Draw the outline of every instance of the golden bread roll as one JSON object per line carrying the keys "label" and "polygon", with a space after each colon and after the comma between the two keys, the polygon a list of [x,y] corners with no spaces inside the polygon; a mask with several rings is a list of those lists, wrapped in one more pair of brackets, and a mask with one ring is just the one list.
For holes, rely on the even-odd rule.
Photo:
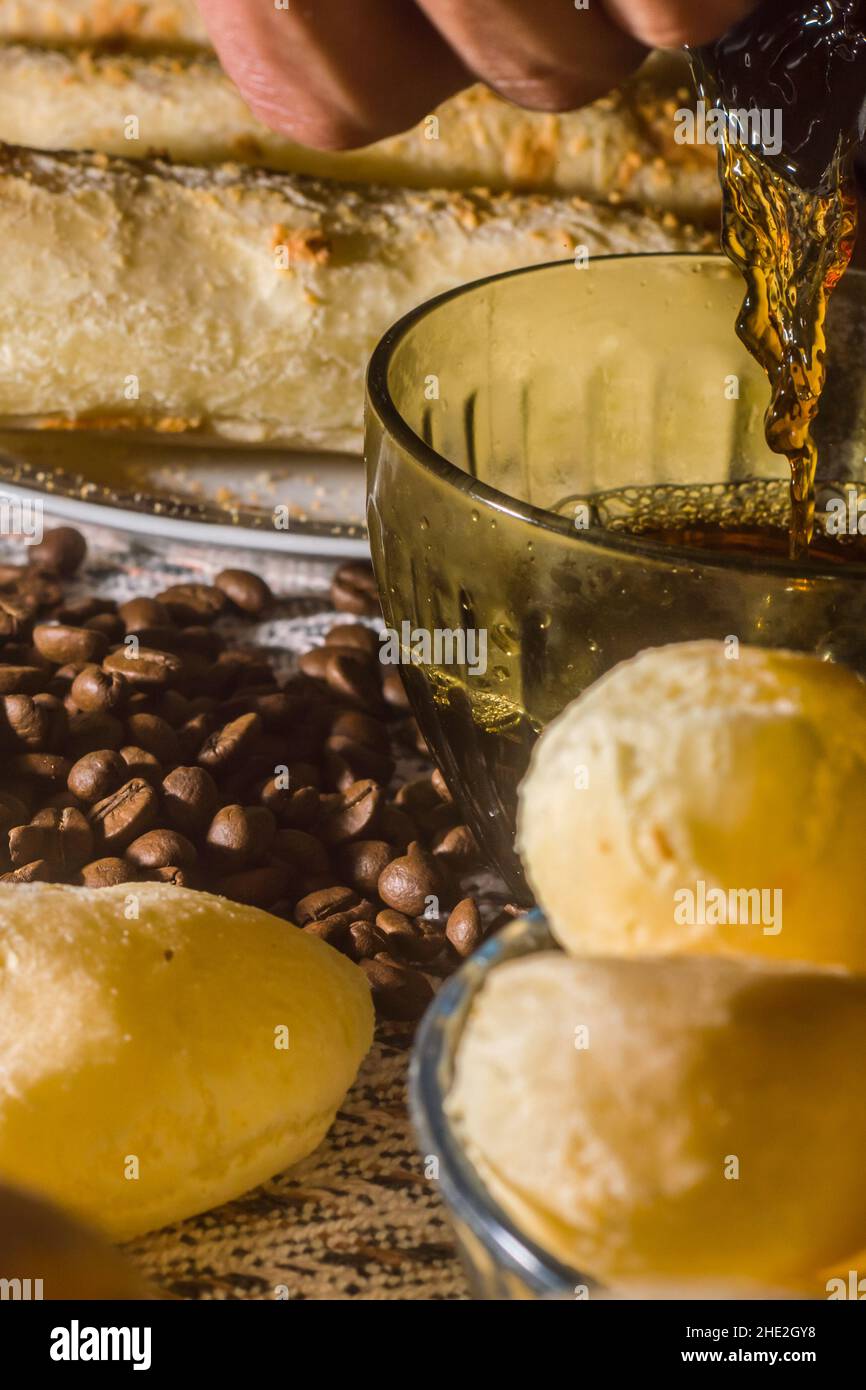
{"label": "golden bread roll", "polygon": [[361,445],[364,371],[374,343],[396,319],[431,296],[477,277],[572,255],[583,246],[591,256],[613,252],[697,249],[713,238],[665,217],[590,206],[578,198],[365,188],[227,166],[205,169],[77,155],[58,156],[6,148],[0,151],[0,341],[3,345],[0,417],[23,417],[51,424],[150,427],[329,449],[357,449]]}
{"label": "golden bread roll", "polygon": [[119,1240],[199,1212],[233,1198],[310,1153],[324,1137],[372,1041],[373,1011],[367,982],[358,967],[314,937],[265,913],[215,896],[161,884],[136,884],[96,890],[32,884],[0,887],[0,1178],[34,1189]]}
{"label": "golden bread roll", "polygon": [[862,1057],[866,1039],[866,979],[839,971],[702,957],[575,960],[555,951],[504,963],[492,971],[473,1006],[458,1051],[455,1081],[446,1105],[491,1194],[528,1235],[576,1271],[617,1287],[656,1281],[712,1281],[747,1289],[767,1285],[822,1295],[826,1279],[818,1271],[862,1249],[866,1235],[866,1103],[863,1096]]}
{"label": "golden bread roll", "polygon": [[51,1205],[25,1191],[0,1185],[0,1300],[63,1299],[142,1299],[156,1296],[141,1280],[132,1266],[104,1240]]}
{"label": "golden bread roll", "polygon": [[527,876],[557,938],[570,952],[609,955],[681,952],[736,953],[841,966],[866,973],[866,949],[861,890],[862,847],[866,839],[866,685],[848,668],[799,653],[704,641],[650,648],[613,669],[582,694],[543,732],[520,790],[517,841]]}

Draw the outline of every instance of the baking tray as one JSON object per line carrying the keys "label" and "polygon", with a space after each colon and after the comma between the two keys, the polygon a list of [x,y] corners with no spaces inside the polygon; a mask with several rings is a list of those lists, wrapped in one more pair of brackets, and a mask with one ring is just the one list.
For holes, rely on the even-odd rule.
{"label": "baking tray", "polygon": [[[8,498],[43,496],[52,515],[76,524],[100,524],[139,535],[336,559],[367,555],[364,470],[362,460],[354,455],[295,453],[279,449],[172,437],[79,429],[42,429],[4,420],[0,426],[0,489]],[[285,525],[277,530],[273,519],[276,506]]]}

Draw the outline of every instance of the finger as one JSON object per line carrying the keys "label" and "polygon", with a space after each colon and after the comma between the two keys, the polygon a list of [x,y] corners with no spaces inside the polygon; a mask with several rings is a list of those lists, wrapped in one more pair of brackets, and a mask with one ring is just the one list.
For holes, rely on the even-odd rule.
{"label": "finger", "polygon": [[292,0],[290,9],[278,9],[262,0],[199,0],[199,5],[221,61],[253,111],[266,125],[308,146],[324,149],[365,145],[388,134],[410,127],[470,80],[466,70],[411,0]]}
{"label": "finger", "polygon": [[687,44],[698,45],[714,41],[756,8],[757,0],[702,0],[699,5],[692,0],[603,0],[608,12],[625,31],[649,47],[674,48]]}
{"label": "finger", "polygon": [[570,110],[607,92],[639,65],[647,53],[641,44],[616,25],[605,12],[599,0],[592,0],[586,9],[578,9],[564,0],[447,0],[417,0],[426,14],[467,66],[487,84],[517,104],[543,110]]}

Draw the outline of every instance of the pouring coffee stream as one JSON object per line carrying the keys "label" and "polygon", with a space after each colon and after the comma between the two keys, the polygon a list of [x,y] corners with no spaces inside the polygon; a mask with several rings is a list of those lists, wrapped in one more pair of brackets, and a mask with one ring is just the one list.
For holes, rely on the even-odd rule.
{"label": "pouring coffee stream", "polygon": [[823,0],[809,4],[767,0],[717,43],[690,53],[700,96],[720,116],[719,167],[723,198],[722,247],[745,278],[746,292],[737,323],[738,336],[767,373],[772,397],[765,416],[765,436],[771,450],[786,456],[791,468],[791,558],[804,556],[814,532],[817,452],[812,430],[825,380],[825,319],[829,298],[849,264],[857,231],[852,155],[863,136],[866,111],[866,0]]}

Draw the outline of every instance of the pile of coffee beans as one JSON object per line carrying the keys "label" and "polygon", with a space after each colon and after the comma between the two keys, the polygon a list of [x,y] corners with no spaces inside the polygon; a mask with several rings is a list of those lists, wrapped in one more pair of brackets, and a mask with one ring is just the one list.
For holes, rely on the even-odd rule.
{"label": "pile of coffee beans", "polygon": [[437,770],[390,789],[401,742],[424,751],[397,669],[380,665],[376,633],[351,619],[378,613],[376,584],[369,564],[346,563],[334,575],[331,599],[340,616],[321,645],[301,656],[297,673],[281,684],[263,650],[229,641],[218,629],[222,615],[258,620],[275,605],[270,589],[257,575],[233,568],[217,574],[213,584],[184,583],[119,604],[96,595],[67,600],[63,585],[86,558],[85,538],[69,527],[59,527],[29,549],[27,565],[0,565],[0,882],[58,882],[95,887],[155,880],[211,891],[288,919],[358,961],[368,976],[380,1014],[414,1021],[430,1001],[434,983],[474,950],[484,934],[477,902],[460,894],[460,875],[478,861],[477,845]]}

